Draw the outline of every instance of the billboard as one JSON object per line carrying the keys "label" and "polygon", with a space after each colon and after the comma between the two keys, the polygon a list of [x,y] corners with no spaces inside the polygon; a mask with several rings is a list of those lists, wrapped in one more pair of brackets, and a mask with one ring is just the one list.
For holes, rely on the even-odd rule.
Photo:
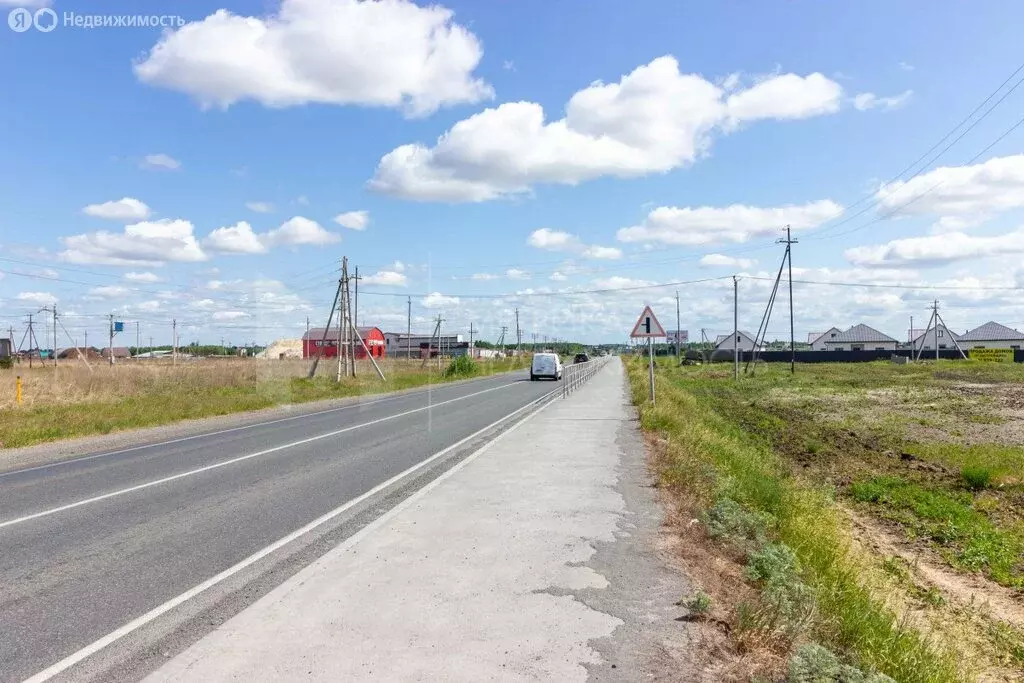
{"label": "billboard", "polygon": [[976,348],[968,350],[969,359],[991,362],[1006,362],[1010,363],[1014,362],[1014,349],[989,348]]}

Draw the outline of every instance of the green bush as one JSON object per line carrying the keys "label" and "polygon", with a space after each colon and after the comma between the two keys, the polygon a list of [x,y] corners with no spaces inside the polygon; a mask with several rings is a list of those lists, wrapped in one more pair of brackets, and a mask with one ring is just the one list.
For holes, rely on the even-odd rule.
{"label": "green bush", "polygon": [[787,680],[791,683],[897,683],[884,674],[866,674],[858,669],[842,663],[837,655],[828,649],[814,643],[811,643],[800,647],[790,660],[790,676]]}
{"label": "green bush", "polygon": [[797,563],[796,556],[787,545],[779,543],[772,543],[751,554],[746,570],[746,574],[749,579],[763,585],[778,581],[783,582],[795,580]]}
{"label": "green bush", "polygon": [[693,617],[702,617],[710,612],[712,605],[712,601],[710,596],[702,590],[698,590],[693,597],[685,602],[685,606]]}
{"label": "green bush", "polygon": [[722,498],[712,507],[701,514],[702,520],[711,537],[731,541],[743,547],[754,545],[759,546],[766,542],[767,532],[773,521],[769,514],[749,511],[730,498]]}
{"label": "green bush", "polygon": [[792,683],[895,683],[894,679],[882,674],[867,674],[855,667],[842,663],[836,655],[826,648],[816,644],[807,644],[799,648],[790,661],[788,681]]}
{"label": "green bush", "polygon": [[5,357],[0,359],[0,369],[12,369],[14,362],[12,357]]}
{"label": "green bush", "polygon": [[967,485],[972,490],[981,490],[990,487],[993,474],[990,468],[982,466],[966,466],[961,471],[961,476]]}
{"label": "green bush", "polygon": [[469,356],[461,356],[451,361],[448,366],[443,372],[443,376],[447,378],[462,377],[469,377],[477,374],[477,365]]}

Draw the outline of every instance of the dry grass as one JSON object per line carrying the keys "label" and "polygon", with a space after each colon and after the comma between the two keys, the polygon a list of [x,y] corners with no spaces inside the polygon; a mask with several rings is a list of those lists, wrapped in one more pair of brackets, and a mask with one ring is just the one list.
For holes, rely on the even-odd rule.
{"label": "dry grass", "polygon": [[[56,367],[20,366],[0,373],[0,447],[14,447],[74,436],[102,433],[288,404],[398,390],[456,379],[442,376],[448,360],[429,362],[425,368],[420,360],[384,359],[379,362],[387,380],[381,382],[369,361],[357,362],[357,377],[335,382],[338,362],[329,358],[321,362],[315,379],[305,379],[311,363],[301,360],[268,360],[229,358],[209,358],[173,363],[162,360],[124,361],[113,366],[94,363],[91,371],[78,361],[64,361]],[[526,359],[477,361],[477,375],[486,375],[523,367]],[[15,404],[15,381],[20,374],[23,384],[23,404]]]}

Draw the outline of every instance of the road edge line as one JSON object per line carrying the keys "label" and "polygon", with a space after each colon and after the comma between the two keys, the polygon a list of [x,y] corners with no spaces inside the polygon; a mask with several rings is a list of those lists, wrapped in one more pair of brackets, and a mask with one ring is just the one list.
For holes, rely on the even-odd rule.
{"label": "road edge line", "polygon": [[22,683],[44,683],[191,599],[240,572],[288,544],[393,485],[525,410],[533,408],[531,412],[441,475],[379,517],[328,553],[351,545],[365,537],[369,530],[379,528],[379,520],[388,515],[392,517],[403,509],[406,504],[432,489],[438,482],[446,479],[463,466],[488,450],[494,444],[545,408],[560,391],[559,387],[440,451],[320,517],[183,593],[169,600],[112,632],[26,679]]}
{"label": "road edge line", "polygon": [[1,529],[105,500],[174,481],[248,460],[345,433],[399,418],[483,394],[516,386],[512,382],[426,406],[410,410],[292,442],[250,453],[139,484],[26,515],[0,522]]}
{"label": "road edge line", "polygon": [[[508,371],[508,373],[498,373],[484,377],[452,382],[431,383],[409,390],[397,390],[380,395],[369,394],[365,396],[377,396],[367,401],[357,401],[346,405],[305,412],[298,414],[181,437],[109,451],[65,459],[19,469],[0,472],[0,478],[92,460],[155,447],[162,446],[274,424],[282,422],[328,414],[356,408],[365,407],[414,395],[418,392],[428,392],[439,386],[457,386],[499,378],[516,371]],[[184,421],[180,421],[139,428],[139,430],[153,429],[180,424]],[[309,405],[301,403],[293,403],[269,407],[268,410]],[[221,416],[211,416],[197,420],[243,415],[251,411],[242,411]],[[26,446],[26,448],[60,444],[61,440]],[[73,438],[87,438],[104,435],[87,435]],[[125,430],[126,434],[138,430]],[[324,399],[327,400],[346,400],[342,399]]]}

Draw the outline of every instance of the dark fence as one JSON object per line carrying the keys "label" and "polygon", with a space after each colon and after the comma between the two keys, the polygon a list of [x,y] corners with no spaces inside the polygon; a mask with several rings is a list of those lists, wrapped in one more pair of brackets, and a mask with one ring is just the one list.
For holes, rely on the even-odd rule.
{"label": "dark fence", "polygon": [[[820,351],[796,351],[796,362],[805,363],[840,362],[866,362],[890,359],[893,355],[910,358],[914,353],[910,349],[904,350]],[[764,351],[757,354],[758,359],[765,362],[789,362],[792,354],[788,351]],[[711,353],[711,360],[717,362],[733,361],[733,350],[718,350]],[[939,349],[939,359],[958,360],[962,359],[960,353],[954,349]],[[1016,349],[1014,353],[1014,362],[1024,363],[1024,349]],[[935,358],[935,350],[925,350],[921,355],[922,360]],[[751,352],[740,352],[741,364],[750,361]]]}

